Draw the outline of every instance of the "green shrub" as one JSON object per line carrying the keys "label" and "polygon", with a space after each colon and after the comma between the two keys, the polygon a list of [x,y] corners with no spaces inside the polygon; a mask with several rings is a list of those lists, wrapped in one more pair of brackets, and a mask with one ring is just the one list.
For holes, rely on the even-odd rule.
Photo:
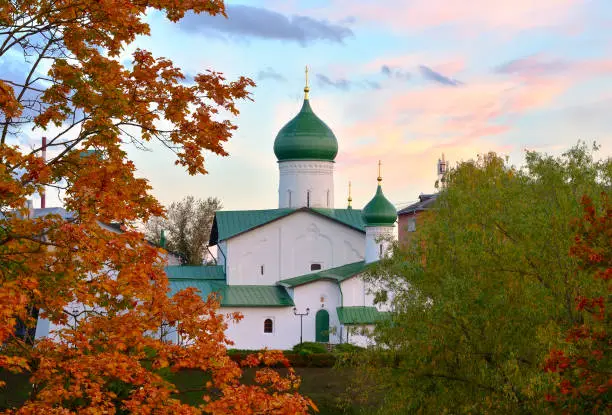
{"label": "green shrub", "polygon": [[305,354],[328,353],[327,346],[326,348],[325,344],[313,342],[303,342],[305,343],[298,344],[293,347],[293,352],[298,353]]}
{"label": "green shrub", "polygon": [[360,352],[365,350],[365,348],[348,343],[343,343],[336,345],[333,350],[334,352],[341,353],[355,353]]}
{"label": "green shrub", "polygon": [[302,368],[306,367],[317,368],[330,368],[334,366],[336,362],[336,357],[334,354],[326,352],[327,353],[303,353],[301,352],[297,353],[289,353],[285,353],[285,357],[289,360],[291,367]]}

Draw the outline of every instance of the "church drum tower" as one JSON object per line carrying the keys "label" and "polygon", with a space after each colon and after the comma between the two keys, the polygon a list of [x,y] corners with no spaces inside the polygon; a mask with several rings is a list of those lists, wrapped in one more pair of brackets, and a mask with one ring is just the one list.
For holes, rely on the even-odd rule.
{"label": "church drum tower", "polygon": [[308,68],[306,68],[306,85],[304,89],[305,96],[300,112],[279,131],[274,143],[274,151],[278,161],[279,169],[279,208],[299,208],[303,207],[326,208],[334,208],[334,160],[338,151],[337,139],[329,127],[313,112],[309,101]]}

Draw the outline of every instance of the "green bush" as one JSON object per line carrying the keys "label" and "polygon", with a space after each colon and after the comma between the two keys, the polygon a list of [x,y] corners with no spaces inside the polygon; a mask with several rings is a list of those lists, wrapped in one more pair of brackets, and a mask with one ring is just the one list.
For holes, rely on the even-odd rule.
{"label": "green bush", "polygon": [[305,343],[298,344],[293,347],[293,352],[303,354],[303,355],[310,354],[324,353],[328,353],[327,347],[323,343],[309,342],[303,342]]}
{"label": "green bush", "polygon": [[285,355],[289,361],[292,367],[303,368],[303,367],[318,368],[330,368],[334,366],[336,362],[336,357],[334,354],[326,352],[327,353],[285,353]]}
{"label": "green bush", "polygon": [[242,354],[246,356],[246,355],[260,352],[260,350],[239,349],[228,349],[227,352],[229,356],[233,355]]}
{"label": "green bush", "polygon": [[355,353],[360,352],[365,350],[365,348],[348,343],[343,343],[336,345],[333,350],[334,352],[341,353]]}

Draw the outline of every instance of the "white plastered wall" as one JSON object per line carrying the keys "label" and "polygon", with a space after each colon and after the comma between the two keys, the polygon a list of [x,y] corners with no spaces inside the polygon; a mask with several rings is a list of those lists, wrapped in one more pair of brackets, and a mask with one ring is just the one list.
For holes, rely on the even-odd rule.
{"label": "white plastered wall", "polygon": [[[232,285],[273,285],[280,280],[311,273],[311,264],[320,262],[323,270],[359,261],[364,259],[365,235],[361,232],[314,213],[306,211],[297,212],[225,241],[221,243],[227,258],[227,284]],[[263,276],[260,270],[263,265]]]}
{"label": "white plastered wall", "polygon": [[377,226],[375,227],[366,227],[365,254],[365,259],[366,263],[370,263],[380,259],[381,247],[382,244],[382,252],[385,256],[389,250],[391,240],[395,239],[394,234],[394,226]]}
{"label": "white plastered wall", "polygon": [[333,177],[334,167],[334,162],[328,161],[319,161],[298,160],[294,161],[283,161],[279,162],[279,208],[294,208],[307,207],[334,208],[334,181]]}
{"label": "white plastered wall", "polygon": [[374,325],[350,325],[348,326],[343,326],[343,336],[342,343],[348,343],[353,344],[362,347],[366,347],[373,346],[376,342],[368,335],[374,331],[375,327]]}
{"label": "white plastered wall", "polygon": [[343,297],[343,306],[367,306],[372,305],[370,300],[368,304],[369,297],[367,295],[364,282],[360,275],[357,275],[341,282],[341,285]]}
{"label": "white plastered wall", "polygon": [[[255,350],[265,348],[272,349],[289,350],[297,343],[299,343],[299,318],[294,315],[292,307],[224,307],[219,310],[224,314],[236,312],[240,312],[244,318],[238,322],[228,321],[228,328],[225,333],[228,338],[235,343],[227,348]],[[264,333],[264,321],[269,318],[273,320],[273,333]]]}
{"label": "white plastered wall", "polygon": [[374,299],[377,291],[386,290],[388,298],[392,298],[392,293],[390,293],[386,286],[368,281],[364,281],[362,273],[342,282],[341,284],[344,302],[343,302],[344,306],[364,306],[368,307],[375,306],[378,311],[390,311],[389,300],[383,303],[374,304]]}
{"label": "white plastered wall", "polygon": [[330,343],[335,344],[340,342],[340,325],[337,314],[336,308],[341,305],[341,297],[339,288],[336,281],[321,280],[315,282],[298,286],[293,289],[293,297],[298,312],[304,312],[306,308],[310,309],[309,316],[304,317],[304,341],[316,341],[316,314],[318,310],[325,309],[329,314],[329,326],[330,330],[329,339]]}
{"label": "white plastered wall", "polygon": [[[300,342],[300,319],[302,319],[302,337],[304,342],[314,342],[316,338],[316,314],[318,310],[324,309],[329,313],[330,327],[329,343],[340,343],[340,324],[338,320],[336,308],[340,305],[340,294],[337,283],[329,281],[319,281],[296,287],[292,290],[296,311],[305,314],[307,307],[309,311],[308,315],[301,317],[295,315],[292,307],[224,307],[220,310],[223,314],[235,312],[240,312],[244,318],[238,322],[229,322],[226,332],[227,337],[235,343],[231,348],[254,350],[264,348],[288,350]],[[273,333],[264,333],[264,321],[268,318],[273,319]]]}

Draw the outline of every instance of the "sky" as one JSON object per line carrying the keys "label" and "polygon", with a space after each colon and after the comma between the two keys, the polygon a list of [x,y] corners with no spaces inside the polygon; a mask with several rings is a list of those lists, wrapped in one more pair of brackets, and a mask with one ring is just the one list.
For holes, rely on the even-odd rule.
{"label": "sky", "polygon": [[128,62],[135,47],[149,50],[156,56],[170,58],[189,76],[210,69],[223,72],[230,80],[245,74],[258,84],[252,91],[253,102],[240,102],[240,116],[231,119],[239,128],[226,146],[229,157],[206,155],[208,175],[190,177],[183,168],[174,166],[173,154],[153,145],[150,151],[128,150],[141,176],[149,180],[158,199],[166,205],[187,195],[220,198],[226,210],[277,208],[278,166],[272,149],[276,133],[300,110],[303,94],[305,65],[310,66],[310,98],[313,109],[333,130],[340,144],[335,166],[335,206],[345,208],[349,179],[353,185],[353,207],[362,208],[375,193],[378,159],[382,160],[383,189],[388,198],[399,208],[434,190],[437,160],[443,152],[452,165],[490,151],[509,156],[512,164],[523,164],[525,149],[559,154],[582,140],[601,144],[600,157],[612,153],[612,0],[243,0],[226,2],[228,18],[190,14],[174,25],[158,12],[148,14],[152,36],[140,38],[126,49],[123,58]]}

